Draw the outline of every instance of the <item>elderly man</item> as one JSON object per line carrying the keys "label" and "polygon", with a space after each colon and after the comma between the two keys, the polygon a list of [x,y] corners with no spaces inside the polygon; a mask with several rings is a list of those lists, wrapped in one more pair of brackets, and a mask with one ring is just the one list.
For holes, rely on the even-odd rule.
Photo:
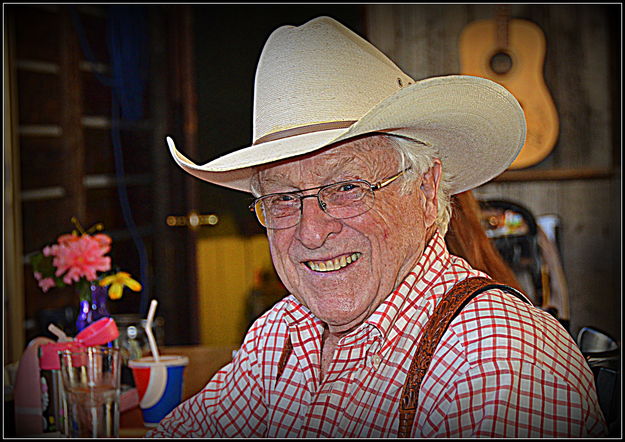
{"label": "elderly man", "polygon": [[290,293],[253,324],[234,360],[215,375],[203,390],[173,411],[147,436],[284,437],[576,437],[604,435],[605,423],[597,402],[592,374],[568,333],[549,315],[530,305],[522,295],[495,283],[460,258],[449,254],[443,241],[450,215],[449,196],[478,186],[504,171],[517,155],[525,139],[525,120],[519,104],[504,88],[486,79],[464,76],[445,76],[415,82],[368,42],[328,17],[319,17],[299,27],[283,26],[271,34],[261,55],[255,80],[254,144],[200,166],[183,157],[168,138],[174,160],[188,172],[208,182],[252,193],[256,198],[251,207],[266,228],[274,266]]}

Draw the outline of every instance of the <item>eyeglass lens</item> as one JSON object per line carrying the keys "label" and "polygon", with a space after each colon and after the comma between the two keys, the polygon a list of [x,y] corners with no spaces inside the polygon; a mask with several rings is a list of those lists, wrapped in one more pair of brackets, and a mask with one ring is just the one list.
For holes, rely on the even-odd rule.
{"label": "eyeglass lens", "polygon": [[[329,215],[335,218],[347,218],[354,217],[366,212],[373,206],[374,194],[370,184],[365,181],[351,181],[332,184],[319,190],[317,197],[323,210]],[[255,207],[259,220],[266,228],[281,229],[292,227],[299,222],[301,211],[302,199],[314,195],[304,196],[295,192],[267,196],[258,200]]]}

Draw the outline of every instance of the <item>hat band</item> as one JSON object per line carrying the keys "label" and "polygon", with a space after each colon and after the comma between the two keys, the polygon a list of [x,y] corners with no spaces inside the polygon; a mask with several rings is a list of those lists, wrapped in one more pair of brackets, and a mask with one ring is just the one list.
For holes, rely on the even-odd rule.
{"label": "hat band", "polygon": [[349,120],[345,121],[340,121],[321,123],[297,127],[275,132],[265,135],[254,141],[252,145],[257,145],[263,143],[300,135],[314,132],[338,129],[347,128],[357,121],[355,120]]}

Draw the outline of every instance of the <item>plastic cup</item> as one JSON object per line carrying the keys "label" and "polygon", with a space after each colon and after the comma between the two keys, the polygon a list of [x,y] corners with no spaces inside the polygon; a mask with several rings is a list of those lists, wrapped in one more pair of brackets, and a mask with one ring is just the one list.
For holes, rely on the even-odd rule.
{"label": "plastic cup", "polygon": [[132,370],[134,380],[139,396],[144,425],[148,427],[154,427],[174,409],[181,403],[183,392],[183,378],[184,370],[188,363],[188,356],[161,355],[158,362],[151,356],[129,361],[129,366]]}
{"label": "plastic cup", "polygon": [[47,397],[42,401],[43,409],[43,414],[45,421],[44,428],[44,432],[52,432],[56,431],[64,435],[68,434],[67,418],[67,403],[63,386],[60,363],[59,351],[70,350],[80,348],[81,344],[71,342],[55,342],[43,345],[39,347],[39,364],[42,380],[42,395]]}
{"label": "plastic cup", "polygon": [[62,382],[68,409],[67,422],[67,437],[78,438],[89,438],[118,437],[119,425],[120,374],[121,370],[119,348],[92,346],[94,347],[80,347],[64,350],[59,353]]}

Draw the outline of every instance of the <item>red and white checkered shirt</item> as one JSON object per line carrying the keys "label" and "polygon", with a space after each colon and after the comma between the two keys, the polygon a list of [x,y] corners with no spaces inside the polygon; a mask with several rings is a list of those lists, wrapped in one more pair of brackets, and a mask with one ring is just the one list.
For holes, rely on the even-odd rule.
{"label": "red and white checkered shirt", "polygon": [[[323,323],[293,297],[287,296],[254,323],[232,363],[220,370],[201,392],[176,408],[147,437],[357,437],[364,438],[397,437],[399,425],[399,397],[423,328],[438,302],[456,283],[468,277],[486,275],[473,269],[462,259],[449,254],[442,237],[436,233],[416,267],[367,320],[339,342],[325,378],[320,383],[320,363]],[[598,404],[592,374],[572,338],[552,316],[496,288],[479,295],[468,304],[443,336],[421,385],[417,412],[412,431],[412,437],[577,437],[605,435],[605,422]],[[279,379],[276,374],[288,334],[293,350]]]}

